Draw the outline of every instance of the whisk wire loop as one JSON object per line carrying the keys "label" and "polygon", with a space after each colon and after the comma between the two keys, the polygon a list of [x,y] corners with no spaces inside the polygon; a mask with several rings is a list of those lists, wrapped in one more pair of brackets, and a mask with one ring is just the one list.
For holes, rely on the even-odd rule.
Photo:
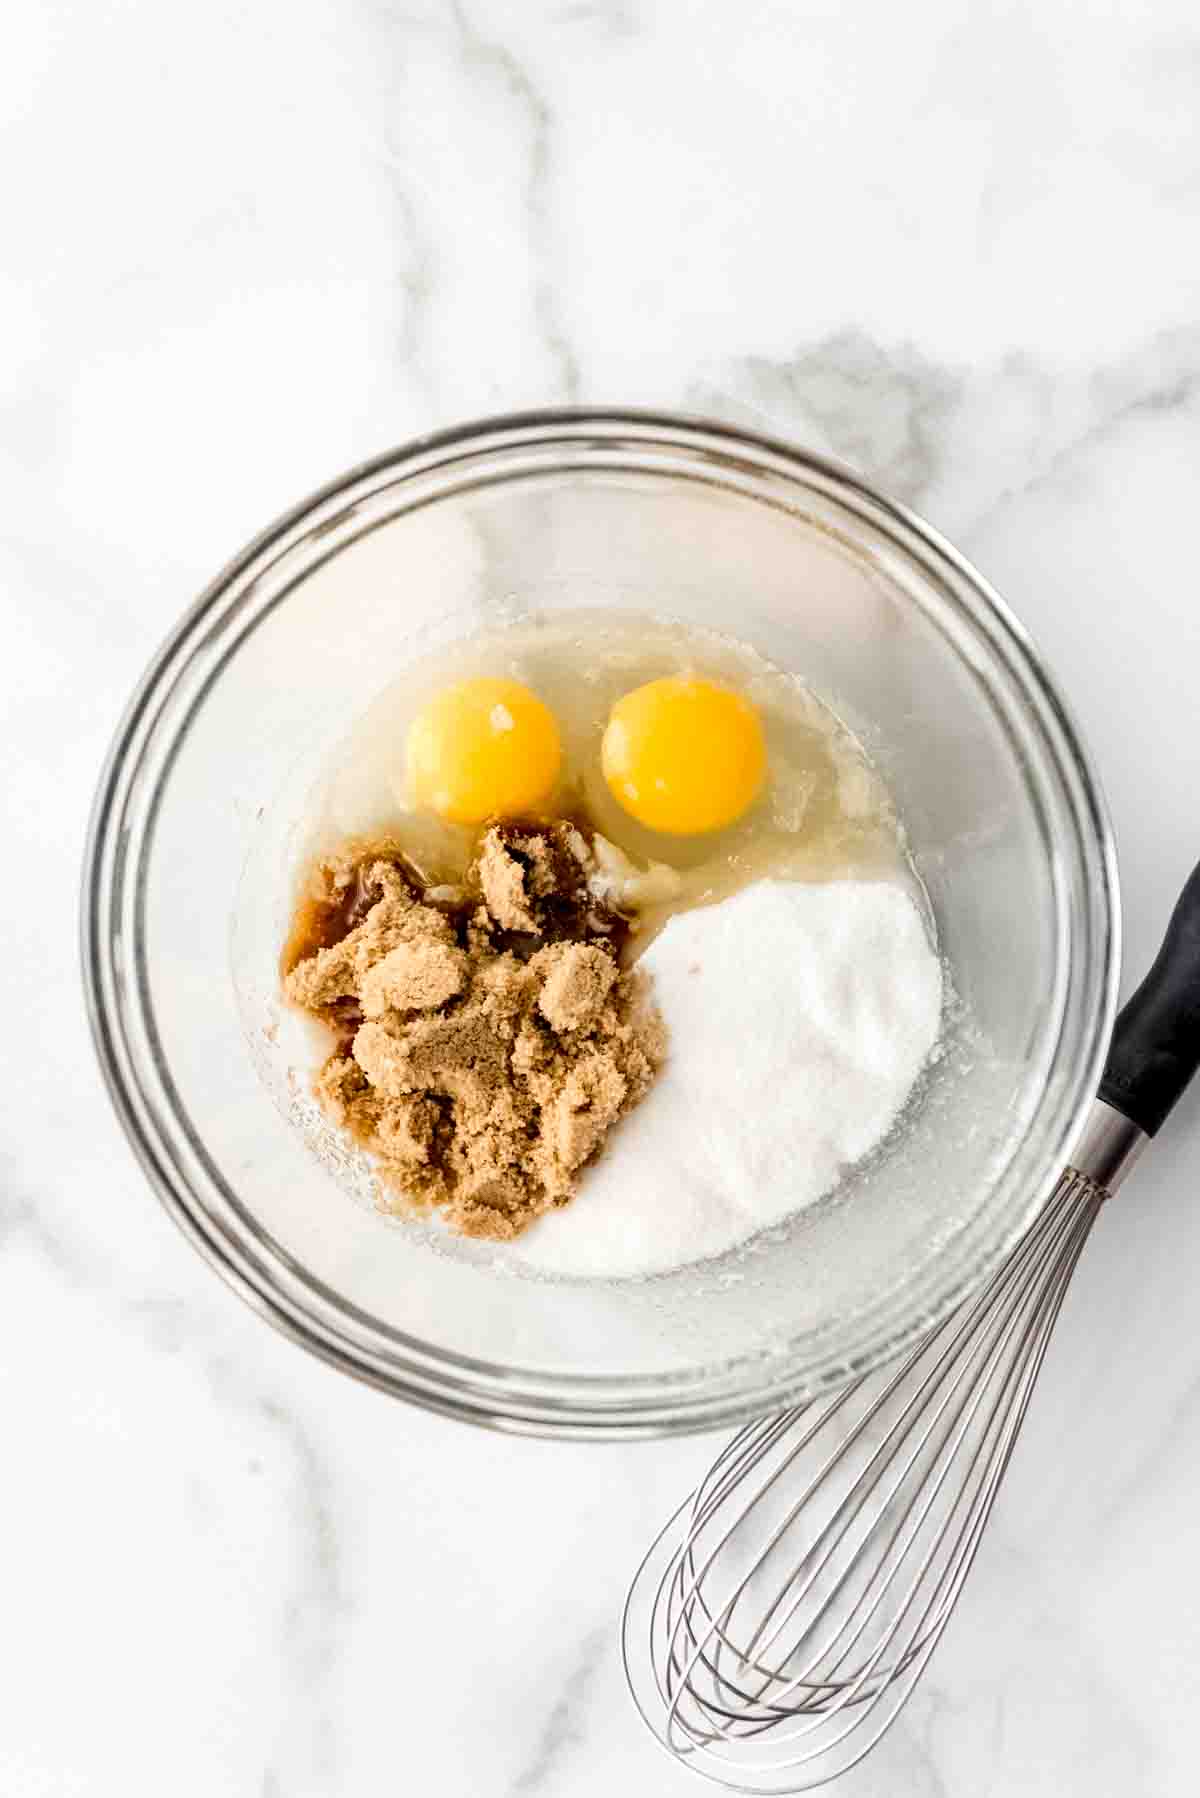
{"label": "whisk wire loop", "polygon": [[743,1428],[653,1542],[629,1590],[622,1627],[626,1675],[642,1716],[667,1752],[730,1789],[764,1793],[807,1791],[855,1765],[890,1727],[942,1635],[975,1555],[1023,1420],[1065,1292],[1104,1193],[1079,1173],[1065,1173],[1035,1226],[980,1293],[953,1313],[895,1367],[860,1377],[835,1394]]}

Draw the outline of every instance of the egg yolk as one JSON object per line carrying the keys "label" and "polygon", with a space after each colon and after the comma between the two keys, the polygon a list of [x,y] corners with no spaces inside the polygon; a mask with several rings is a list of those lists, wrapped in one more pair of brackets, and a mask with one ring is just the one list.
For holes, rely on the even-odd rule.
{"label": "egg yolk", "polygon": [[462,681],[436,692],[413,719],[407,738],[407,771],[410,800],[417,806],[429,808],[451,823],[476,824],[492,817],[512,817],[537,806],[555,787],[561,760],[560,738],[554,715],[532,691],[515,680],[481,677]]}
{"label": "egg yolk", "polygon": [[602,771],[612,794],[625,811],[648,828],[675,836],[711,832],[735,821],[749,808],[761,790],[766,770],[766,749],[758,711],[741,695],[713,682],[689,676],[671,676],[652,681],[623,696],[613,707],[601,746]]}

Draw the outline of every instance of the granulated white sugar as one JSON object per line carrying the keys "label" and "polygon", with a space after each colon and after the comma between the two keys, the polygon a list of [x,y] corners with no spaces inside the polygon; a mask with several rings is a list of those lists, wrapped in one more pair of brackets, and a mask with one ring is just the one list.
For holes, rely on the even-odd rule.
{"label": "granulated white sugar", "polygon": [[852,881],[823,884],[762,880],[718,904],[675,916],[642,957],[669,1031],[669,1062],[638,1110],[618,1126],[572,1204],[541,1219],[506,1254],[545,1273],[572,1276],[641,1276],[718,1255],[827,1194],[888,1135],[938,1039],[943,987],[941,963],[913,899],[897,884]]}

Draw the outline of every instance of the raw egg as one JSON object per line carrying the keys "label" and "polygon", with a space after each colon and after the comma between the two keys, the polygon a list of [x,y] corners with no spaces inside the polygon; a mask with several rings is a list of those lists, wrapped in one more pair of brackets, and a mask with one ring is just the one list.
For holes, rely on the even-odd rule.
{"label": "raw egg", "polygon": [[761,721],[755,707],[739,693],[708,680],[684,675],[655,679],[622,696],[612,708],[602,742],[601,757],[603,775],[615,799],[627,813],[649,829],[673,835],[701,834],[729,825],[746,812],[760,792],[766,772],[767,757]]}
{"label": "raw egg", "polygon": [[448,686],[433,695],[413,718],[407,737],[407,774],[410,800],[417,806],[430,809],[449,822],[474,825],[492,817],[512,817],[535,808],[551,794],[559,774],[562,753],[558,728],[551,710],[528,688],[512,679],[477,677]]}

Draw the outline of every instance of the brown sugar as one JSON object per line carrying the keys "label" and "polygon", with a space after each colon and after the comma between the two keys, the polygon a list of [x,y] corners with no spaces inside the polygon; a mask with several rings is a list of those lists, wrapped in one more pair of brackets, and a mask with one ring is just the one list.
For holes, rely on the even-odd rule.
{"label": "brown sugar", "polygon": [[544,977],[537,1007],[550,1027],[561,1034],[589,1028],[598,1019],[618,977],[618,971],[612,956],[603,949],[581,943],[563,945],[540,951],[533,964],[539,967]]}
{"label": "brown sugar", "polygon": [[644,976],[618,966],[628,921],[596,900],[589,889],[590,846],[575,825],[495,826],[483,837],[468,896],[448,904],[420,889],[394,845],[354,845],[323,861],[293,925],[283,963],[287,996],[334,1028],[339,1044],[318,1075],[316,1091],[327,1114],[374,1153],[394,1210],[437,1206],[452,1226],[470,1236],[510,1240],[542,1213],[573,1198],[580,1174],[617,1120],[644,1096],[665,1056],[665,1032]]}

